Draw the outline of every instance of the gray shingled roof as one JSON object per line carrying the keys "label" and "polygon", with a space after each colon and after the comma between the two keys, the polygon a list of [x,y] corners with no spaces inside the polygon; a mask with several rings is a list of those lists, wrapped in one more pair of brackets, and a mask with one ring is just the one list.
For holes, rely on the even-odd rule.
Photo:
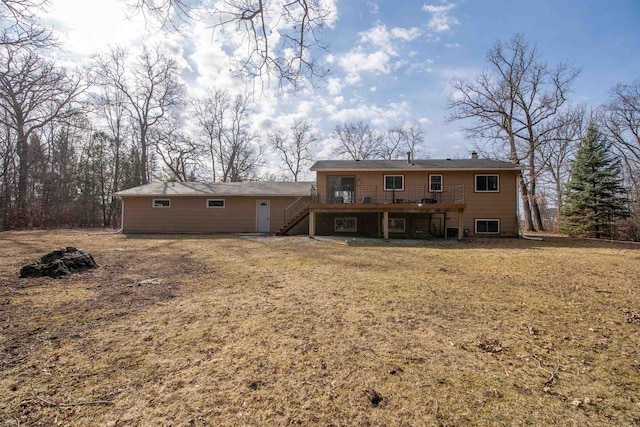
{"label": "gray shingled roof", "polygon": [[508,169],[522,169],[510,162],[486,159],[434,159],[420,160],[416,159],[409,163],[405,160],[323,160],[317,161],[311,168],[312,171],[336,170],[373,170],[377,171],[388,170],[401,170],[405,171],[412,170],[485,170]]}
{"label": "gray shingled roof", "polygon": [[308,195],[314,182],[236,182],[230,183],[166,182],[156,182],[117,192],[114,194],[122,197],[135,196],[294,196],[296,197]]}

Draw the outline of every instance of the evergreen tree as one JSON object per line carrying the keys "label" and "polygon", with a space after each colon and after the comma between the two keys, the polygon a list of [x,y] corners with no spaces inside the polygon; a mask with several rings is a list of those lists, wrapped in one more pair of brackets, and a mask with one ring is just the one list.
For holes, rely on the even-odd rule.
{"label": "evergreen tree", "polygon": [[560,211],[561,217],[560,231],[572,235],[593,236],[597,238],[604,236],[611,236],[615,219],[630,217],[629,204],[626,189],[622,186],[621,166],[620,161],[612,157],[610,149],[611,145],[595,124],[591,122],[588,127],[586,136],[581,140],[579,148],[571,169],[571,178],[565,190],[565,203]]}

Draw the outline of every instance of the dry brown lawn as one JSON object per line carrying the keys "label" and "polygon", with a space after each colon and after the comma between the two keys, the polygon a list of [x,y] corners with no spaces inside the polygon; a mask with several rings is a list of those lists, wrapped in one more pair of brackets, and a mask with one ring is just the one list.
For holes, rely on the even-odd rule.
{"label": "dry brown lawn", "polygon": [[[232,236],[123,236],[64,230],[0,233],[0,422],[5,425],[210,426],[296,425],[347,426],[498,425],[640,425],[640,246],[552,237],[542,242],[517,239],[439,242],[312,240],[305,237],[243,238]],[[101,268],[62,279],[17,279],[20,266],[56,248],[71,245],[90,251]]]}

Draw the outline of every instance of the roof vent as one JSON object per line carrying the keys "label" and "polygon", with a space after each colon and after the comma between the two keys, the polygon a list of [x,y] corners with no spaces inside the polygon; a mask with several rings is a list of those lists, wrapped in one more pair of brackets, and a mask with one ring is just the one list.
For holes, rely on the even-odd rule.
{"label": "roof vent", "polygon": [[477,159],[479,158],[478,155],[477,151],[472,151],[471,153],[471,157],[469,158],[473,159]]}

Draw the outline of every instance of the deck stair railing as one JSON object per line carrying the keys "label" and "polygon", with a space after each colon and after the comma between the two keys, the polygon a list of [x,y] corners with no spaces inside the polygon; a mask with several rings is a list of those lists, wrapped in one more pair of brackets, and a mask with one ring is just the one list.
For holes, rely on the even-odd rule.
{"label": "deck stair railing", "polygon": [[309,209],[310,196],[301,196],[289,205],[284,209],[284,221],[283,226],[277,234],[284,234],[292,228],[308,215]]}

